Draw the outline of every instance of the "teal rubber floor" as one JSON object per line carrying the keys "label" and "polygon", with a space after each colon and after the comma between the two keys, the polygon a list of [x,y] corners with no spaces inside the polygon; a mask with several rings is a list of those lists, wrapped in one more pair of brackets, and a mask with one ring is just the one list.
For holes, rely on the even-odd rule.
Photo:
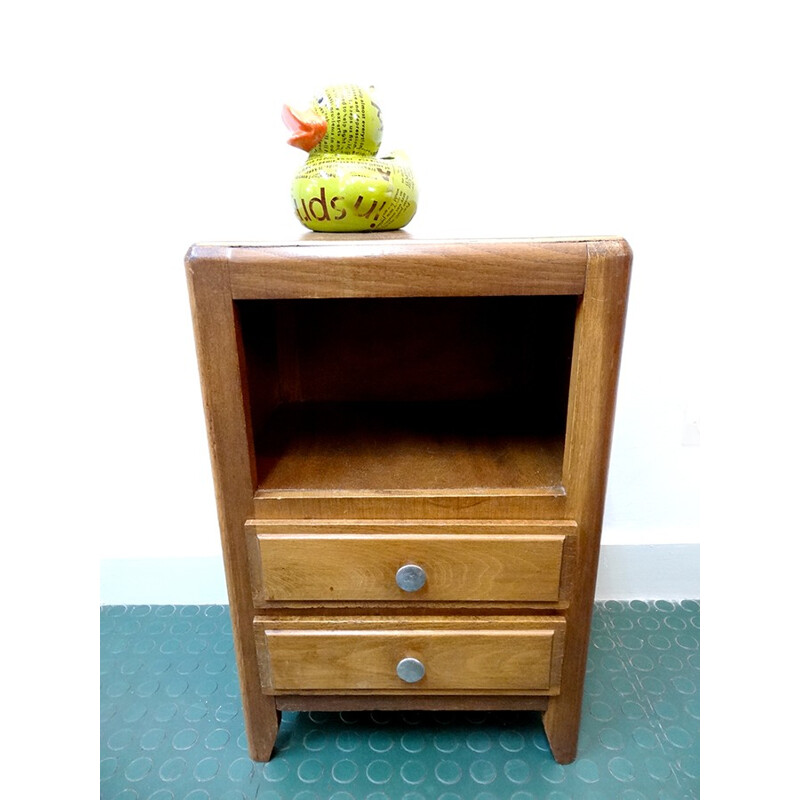
{"label": "teal rubber floor", "polygon": [[268,764],[252,763],[247,754],[228,608],[224,606],[109,606],[101,608],[101,666],[100,795],[103,800],[435,800],[674,800],[699,797],[699,602],[688,600],[681,602],[607,602],[595,604],[578,758],[572,765],[560,766],[551,757],[538,712],[473,712],[284,713],[274,757]]}

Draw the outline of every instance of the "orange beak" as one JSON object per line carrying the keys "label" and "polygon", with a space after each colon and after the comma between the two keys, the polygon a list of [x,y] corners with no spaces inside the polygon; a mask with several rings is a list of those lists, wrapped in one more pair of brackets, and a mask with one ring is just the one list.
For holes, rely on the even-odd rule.
{"label": "orange beak", "polygon": [[282,111],[282,120],[292,133],[288,143],[307,152],[311,151],[322,139],[326,135],[328,124],[324,117],[311,111],[299,112],[284,104]]}

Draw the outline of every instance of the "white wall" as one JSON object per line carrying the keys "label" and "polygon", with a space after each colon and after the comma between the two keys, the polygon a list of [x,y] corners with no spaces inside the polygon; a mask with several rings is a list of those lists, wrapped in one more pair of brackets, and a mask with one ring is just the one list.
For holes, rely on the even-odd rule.
{"label": "white wall", "polygon": [[[19,178],[14,207],[27,222],[10,223],[17,247],[7,304],[22,312],[8,330],[8,343],[24,338],[35,358],[12,348],[11,360],[33,383],[15,401],[47,446],[32,447],[24,426],[15,426],[18,474],[32,474],[37,487],[23,503],[44,513],[65,537],[103,559],[219,556],[216,517],[182,259],[192,241],[266,239],[303,232],[293,218],[286,186],[305,155],[286,146],[279,108],[285,100],[301,104],[325,83],[346,80],[373,83],[381,95],[387,148],[402,146],[415,160],[421,192],[419,213],[408,229],[418,235],[542,236],[624,234],[634,250],[634,269],[607,503],[605,541],[608,545],[697,543],[700,539],[701,455],[704,451],[709,300],[725,301],[707,291],[718,275],[753,274],[752,252],[761,225],[795,221],[787,207],[768,217],[752,193],[786,161],[778,153],[794,147],[787,108],[789,33],[776,4],[760,4],[757,20],[733,4],[511,3],[500,0],[468,12],[462,4],[409,3],[342,9],[331,3],[142,3],[56,10],[21,23],[41,48],[18,48],[15,67],[26,82],[11,89],[18,106],[20,157],[12,147],[7,155]],[[773,309],[755,309],[754,323],[773,323]]]}

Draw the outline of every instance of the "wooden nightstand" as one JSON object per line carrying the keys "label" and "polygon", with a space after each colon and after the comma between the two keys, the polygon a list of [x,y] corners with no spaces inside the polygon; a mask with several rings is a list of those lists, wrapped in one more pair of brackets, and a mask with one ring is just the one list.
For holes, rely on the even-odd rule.
{"label": "wooden nightstand", "polygon": [[399,234],[309,235],[301,241],[260,246],[193,246],[186,259],[247,735],[254,760],[270,759],[282,710],[409,709],[540,709],[555,760],[570,763],[576,752],[631,255],[622,239],[421,241]]}

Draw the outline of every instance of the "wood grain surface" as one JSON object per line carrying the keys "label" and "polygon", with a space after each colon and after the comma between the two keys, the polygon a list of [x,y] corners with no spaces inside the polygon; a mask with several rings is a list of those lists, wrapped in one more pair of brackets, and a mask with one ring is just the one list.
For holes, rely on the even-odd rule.
{"label": "wood grain surface", "polygon": [[[556,240],[419,240],[402,232],[376,235],[310,235],[288,243],[195,245],[186,262],[245,722],[252,759],[269,760],[277,733],[280,708],[539,708],[555,759],[564,764],[576,757],[617,384],[632,254],[623,238],[597,237]],[[396,587],[394,574],[406,561],[424,567],[428,582],[412,597]],[[421,682],[407,685],[395,674],[398,660],[418,657],[427,669]]]}
{"label": "wood grain surface", "polygon": [[[325,532],[297,532],[298,526],[281,525],[267,526],[256,524],[247,528],[255,531],[262,596],[256,599],[267,601],[300,601],[304,600],[347,601],[557,601],[563,596],[561,578],[566,538],[575,535],[574,526],[556,524],[528,527],[526,532],[508,532],[507,526],[492,526],[462,530],[455,526],[442,527],[445,532],[424,533],[414,527],[396,528],[393,533],[378,532],[377,525],[336,531],[340,526],[322,528]],[[426,584],[413,593],[402,590],[396,583],[397,570],[407,564],[415,564],[426,572]]]}
{"label": "wood grain surface", "polygon": [[[434,693],[443,692],[528,692],[547,693],[557,691],[564,623],[560,617],[542,617],[518,619],[481,616],[468,619],[398,618],[386,617],[369,619],[325,618],[301,628],[260,619],[255,622],[257,634],[261,639],[262,665],[265,689],[274,692],[305,692],[346,693],[362,691]],[[418,659],[425,665],[425,676],[417,683],[409,684],[397,677],[396,668],[400,660],[409,657]]]}

